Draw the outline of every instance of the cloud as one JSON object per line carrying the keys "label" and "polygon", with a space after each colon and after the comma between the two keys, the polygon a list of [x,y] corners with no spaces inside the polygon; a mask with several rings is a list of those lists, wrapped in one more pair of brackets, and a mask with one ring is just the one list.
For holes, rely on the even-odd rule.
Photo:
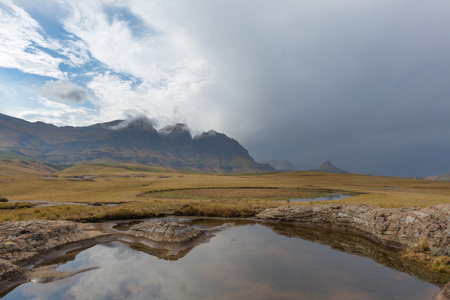
{"label": "cloud", "polygon": [[55,78],[62,79],[67,78],[67,73],[60,69],[60,64],[65,64],[72,67],[79,67],[89,61],[90,57],[83,42],[73,36],[68,35],[63,39],[56,39],[51,37],[46,33],[38,22],[34,19],[22,8],[16,5],[10,0],[5,0],[0,5],[0,67],[16,69],[26,73]]}
{"label": "cloud", "polygon": [[64,78],[65,74],[58,69],[58,65],[64,61],[60,58],[56,58],[44,51],[44,49],[55,49],[54,41],[50,39],[45,39],[42,34],[42,30],[38,23],[25,11],[12,3],[12,1],[7,0],[0,3],[0,66],[7,68],[15,68],[27,73],[57,78]]}
{"label": "cloud", "polygon": [[44,96],[52,99],[59,102],[68,103],[81,103],[85,101],[87,96],[87,91],[81,87],[71,82],[59,80],[57,81],[48,81],[45,85],[40,88],[40,93]]}
{"label": "cloud", "polygon": [[24,109],[15,114],[17,117],[25,119],[32,122],[36,121],[40,121],[58,126],[66,126],[70,123],[73,126],[82,126],[91,125],[97,122],[96,110],[83,107],[73,107],[69,105],[49,100],[43,97],[39,97],[35,100],[41,104],[42,108]]}
{"label": "cloud", "polygon": [[[448,131],[450,127],[448,89],[450,59],[446,51],[450,46],[450,38],[445,30],[450,24],[447,12],[450,8],[450,2],[442,0],[427,3],[419,1],[355,0],[339,3],[335,1],[287,0],[280,3],[273,0],[223,1],[175,1],[117,0],[113,1],[85,0],[57,2],[46,1],[45,8],[36,8],[36,1],[17,0],[25,10],[7,0],[0,3],[0,66],[80,84],[88,92],[90,100],[79,104],[94,108],[83,121],[95,116],[97,122],[122,119],[126,116],[143,114],[163,125],[179,122],[187,123],[193,132],[213,129],[239,140],[257,160],[288,159],[316,166],[328,160],[344,169],[364,173],[406,175],[395,162],[403,161],[413,175],[426,175],[430,172],[448,172],[449,165],[440,153],[450,146]],[[60,26],[58,34],[49,35],[53,27],[44,22],[54,17],[52,25]],[[417,163],[420,156],[428,158]]]}
{"label": "cloud", "polygon": [[109,129],[114,130],[121,130],[129,126],[130,125],[134,125],[134,127],[143,129],[144,130],[148,131],[152,131],[157,124],[155,120],[150,120],[147,116],[143,115],[128,115],[125,120],[116,125],[109,127]]}
{"label": "cloud", "polygon": [[[450,164],[431,160],[432,154],[441,151],[430,145],[427,161],[417,163],[424,145],[429,145],[431,137],[440,136],[450,146],[447,130],[450,126],[448,92],[449,69],[444,68],[450,61],[445,49],[450,48],[450,39],[443,29],[450,25],[445,13],[450,7],[450,3],[443,1],[430,3],[403,1],[350,1],[346,3],[303,1],[286,1],[282,4],[271,1],[235,1],[203,3],[191,1],[172,4],[159,2],[157,7],[140,8],[142,13],[161,21],[160,28],[183,28],[209,63],[215,66],[217,73],[213,84],[205,87],[196,95],[195,102],[203,105],[187,119],[207,120],[206,124],[239,140],[259,160],[277,157],[318,165],[327,160],[354,172],[400,175],[429,172],[432,164],[434,169],[448,172]],[[399,159],[410,162],[408,170],[395,164]],[[131,2],[139,7],[143,1]]]}

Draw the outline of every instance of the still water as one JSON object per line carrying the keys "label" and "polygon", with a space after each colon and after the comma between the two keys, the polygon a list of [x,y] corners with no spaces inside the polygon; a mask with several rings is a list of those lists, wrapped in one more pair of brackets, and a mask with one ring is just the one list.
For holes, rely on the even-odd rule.
{"label": "still water", "polygon": [[[120,242],[99,244],[76,254],[75,258],[60,265],[57,270],[69,271],[96,266],[101,268],[76,275],[72,277],[46,284],[28,283],[21,285],[6,295],[4,299],[186,299],[406,299],[431,299],[440,289],[436,286],[404,273],[382,265],[411,271],[400,262],[396,262],[396,254],[390,250],[378,247],[370,242],[331,232],[317,232],[311,228],[301,229],[282,225],[264,225],[253,223],[237,225],[219,232],[207,243],[201,244],[171,260],[163,259],[164,253],[148,251]],[[196,226],[206,226],[199,221]]]}
{"label": "still water", "polygon": [[350,195],[336,194],[331,194],[331,195],[313,198],[292,198],[288,200],[295,202],[302,201],[324,201],[335,200],[339,200],[351,197]]}

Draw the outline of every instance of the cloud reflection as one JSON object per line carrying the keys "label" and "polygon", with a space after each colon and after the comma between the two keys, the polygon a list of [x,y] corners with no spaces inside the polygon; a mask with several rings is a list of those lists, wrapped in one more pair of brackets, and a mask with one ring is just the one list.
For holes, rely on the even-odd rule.
{"label": "cloud reflection", "polygon": [[35,284],[24,284],[6,296],[5,299],[29,298],[34,299],[200,299],[352,299],[376,299],[398,297],[395,299],[420,299],[429,298],[439,290],[438,288],[391,269],[380,266],[370,259],[335,251],[326,246],[310,242],[297,238],[290,238],[280,235],[265,227],[257,226],[236,226],[220,232],[208,243],[199,245],[182,258],[176,261],[164,260],[133,249],[128,245],[120,242],[114,242],[95,246],[80,253],[74,260],[57,269],[61,271],[68,271],[99,265],[100,269],[91,271],[60,281],[43,285]]}

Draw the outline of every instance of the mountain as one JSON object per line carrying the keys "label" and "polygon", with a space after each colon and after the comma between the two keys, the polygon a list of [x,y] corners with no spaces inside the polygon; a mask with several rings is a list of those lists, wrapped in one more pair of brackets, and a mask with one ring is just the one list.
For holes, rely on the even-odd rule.
{"label": "mountain", "polygon": [[316,169],[310,170],[313,171],[324,172],[333,173],[346,174],[350,174],[350,172],[343,170],[334,166],[329,162],[331,161],[326,161],[326,162]]}
{"label": "mountain", "polygon": [[446,173],[448,174],[442,174],[433,176],[425,177],[424,179],[428,180],[443,181],[450,181],[450,173]]}
{"label": "mountain", "polygon": [[300,163],[294,163],[288,160],[271,160],[269,161],[264,161],[261,163],[269,164],[273,167],[278,171],[282,171],[284,172],[289,171],[293,171],[306,170],[306,168]]}
{"label": "mountain", "polygon": [[24,120],[0,114],[0,151],[37,160],[54,164],[72,164],[110,162],[142,164],[197,172],[220,173],[246,173],[276,171],[271,165],[256,163],[246,149],[235,140],[212,130],[193,137],[186,124],[177,124],[165,127],[158,131],[153,126],[150,120],[144,117],[137,118],[130,120],[120,120],[83,127],[75,127],[69,126],[59,127],[41,122],[30,123]]}

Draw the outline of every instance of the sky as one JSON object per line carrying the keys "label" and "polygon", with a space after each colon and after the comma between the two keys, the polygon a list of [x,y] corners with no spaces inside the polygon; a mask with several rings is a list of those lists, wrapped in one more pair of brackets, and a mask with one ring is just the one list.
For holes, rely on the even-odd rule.
{"label": "sky", "polygon": [[347,171],[364,174],[399,176],[427,176],[450,173],[450,0],[421,1],[417,0],[282,0],[211,0],[0,0],[0,113],[33,121],[41,121],[57,125],[83,126],[144,115],[153,121],[157,129],[177,123],[187,123],[193,135],[213,129],[239,141],[257,161],[284,159],[301,163],[307,168],[315,168],[327,160]]}

